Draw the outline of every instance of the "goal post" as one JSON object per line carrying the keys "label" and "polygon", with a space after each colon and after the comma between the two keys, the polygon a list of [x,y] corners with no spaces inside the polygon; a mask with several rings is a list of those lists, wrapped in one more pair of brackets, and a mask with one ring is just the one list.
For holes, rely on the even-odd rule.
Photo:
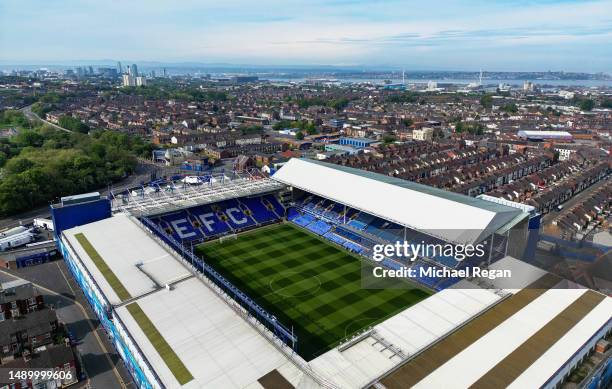
{"label": "goal post", "polygon": [[219,239],[219,243],[222,243],[228,240],[236,240],[238,236],[234,233],[232,233],[220,237]]}

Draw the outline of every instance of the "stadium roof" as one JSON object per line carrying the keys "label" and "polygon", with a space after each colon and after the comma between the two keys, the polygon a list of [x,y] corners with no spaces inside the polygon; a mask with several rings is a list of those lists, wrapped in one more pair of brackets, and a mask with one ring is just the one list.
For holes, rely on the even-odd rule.
{"label": "stadium roof", "polygon": [[[258,382],[267,375],[278,372],[295,386],[300,379],[306,379],[297,367],[202,281],[127,216],[121,213],[110,218],[64,231],[63,234],[108,301],[115,306],[114,317],[118,318],[164,386],[168,388],[242,388],[246,387],[261,388]],[[127,297],[116,287],[117,280],[128,293]],[[95,250],[97,259],[91,258],[92,250],[85,241]]]}
{"label": "stadium roof", "polygon": [[[335,348],[309,362],[310,371],[342,387],[362,387],[379,379],[387,388],[404,387],[410,382],[422,387],[448,386],[450,379],[455,386],[468,386],[472,383],[510,382],[518,388],[546,382],[595,334],[611,322],[612,299],[586,289],[563,290],[550,288],[559,280],[534,267],[508,257],[495,263],[493,267],[512,270],[522,281],[505,284],[486,279],[488,287],[495,282],[492,290],[481,289],[477,281],[463,281],[377,324],[367,338],[343,350]],[[117,214],[110,218],[64,231],[62,239],[67,240],[106,298],[116,307],[113,313],[161,381],[167,387],[275,388],[281,382],[289,387],[315,387],[316,383],[211,289],[125,214]],[[109,272],[121,283],[130,297],[120,296]],[[508,298],[496,292],[499,288],[515,294]],[[81,233],[87,241],[78,238]],[[437,352],[438,343],[443,351]]]}
{"label": "stadium roof", "polygon": [[[487,388],[492,387],[544,387],[569,363],[576,361],[575,353],[591,348],[587,344],[610,329],[612,318],[612,298],[588,289],[559,289],[555,286],[564,281],[548,272],[523,289],[517,289],[509,298],[505,298],[485,312],[441,338],[435,343],[409,358],[406,363],[393,370],[379,381],[388,389],[408,387],[426,388],[437,387],[448,387],[451,379],[453,387]],[[509,256],[495,263],[498,269],[512,268],[513,272],[526,273],[533,275],[542,274],[542,271]]]}
{"label": "stadium roof", "polygon": [[527,214],[515,208],[419,184],[409,181],[357,169],[312,160],[293,158],[277,171],[272,178],[287,185],[333,200],[359,210],[412,229],[417,230],[450,242],[462,244],[479,242],[510,223],[516,223],[518,218],[527,218]]}
{"label": "stadium roof", "polygon": [[572,139],[572,134],[566,131],[544,131],[526,130],[518,131],[518,136],[523,138],[536,139]]}
{"label": "stadium roof", "polygon": [[127,211],[136,216],[150,216],[179,210],[190,207],[217,202],[231,198],[262,194],[281,189],[282,185],[268,178],[244,172],[231,177],[226,176],[223,172],[212,177],[209,182],[200,185],[180,184],[172,184],[172,190],[168,190],[167,184],[144,188],[138,187],[116,196],[112,196],[112,210],[117,211]]}

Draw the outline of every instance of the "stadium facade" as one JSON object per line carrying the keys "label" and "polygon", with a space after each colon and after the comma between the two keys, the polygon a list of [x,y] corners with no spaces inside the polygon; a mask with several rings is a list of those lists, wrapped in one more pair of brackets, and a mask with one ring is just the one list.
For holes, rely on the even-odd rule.
{"label": "stadium facade", "polygon": [[[493,202],[486,198],[475,199],[392,178],[310,160],[292,159],[269,179],[255,171],[156,181],[103,199],[96,195],[73,198],[51,207],[59,247],[71,271],[139,388],[169,388],[386,387],[489,387],[494,384],[518,387],[556,387],[612,328],[612,300],[608,297],[581,287],[563,288],[564,281],[515,258],[528,253],[534,227],[538,226],[539,216],[520,204]],[[487,256],[475,265],[493,269],[513,269],[513,280],[423,278],[414,280],[434,294],[420,302],[353,334],[308,362],[298,354],[300,340],[293,331],[293,323],[283,323],[257,302],[257,297],[246,294],[193,252],[195,246],[204,242],[235,238],[244,232],[280,222],[292,223],[341,249],[370,261],[373,244],[411,239],[460,244],[486,242]],[[451,257],[435,256],[418,259],[410,266],[459,269],[466,264]],[[610,381],[612,366],[609,362],[592,381],[593,388]],[[399,264],[389,258],[383,265],[393,269]]]}

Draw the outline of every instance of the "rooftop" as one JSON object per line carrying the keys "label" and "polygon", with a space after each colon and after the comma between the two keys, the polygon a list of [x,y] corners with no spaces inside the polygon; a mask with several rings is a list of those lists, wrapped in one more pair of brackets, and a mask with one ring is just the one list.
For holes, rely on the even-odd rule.
{"label": "rooftop", "polygon": [[[289,360],[201,280],[194,275],[125,214],[120,213],[110,218],[64,231],[65,236],[110,303],[115,306],[115,314],[138,345],[146,359],[166,387],[200,388],[205,387],[241,388],[249,386],[256,387],[260,378],[277,369],[295,385],[302,374]],[[109,269],[101,271],[98,262],[90,257],[91,250],[86,250],[76,235],[84,235]],[[111,271],[128,293],[130,297],[120,296],[115,287],[104,275]]]}
{"label": "rooftop", "polygon": [[513,207],[467,196],[393,177],[348,167],[311,160],[293,158],[280,169],[272,178],[277,181],[341,203],[412,229],[421,231],[449,242],[458,243],[478,243],[510,222],[516,222],[517,217],[526,218],[527,214]]}

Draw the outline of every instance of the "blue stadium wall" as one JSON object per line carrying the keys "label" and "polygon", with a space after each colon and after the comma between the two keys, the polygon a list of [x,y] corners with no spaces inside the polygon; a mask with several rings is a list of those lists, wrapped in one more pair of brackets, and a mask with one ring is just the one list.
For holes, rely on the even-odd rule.
{"label": "blue stadium wall", "polygon": [[70,250],[62,237],[62,239],[58,239],[58,246],[64,258],[68,268],[74,277],[89,303],[112,342],[115,348],[119,353],[132,376],[138,388],[145,389],[151,389],[163,387],[159,382],[152,384],[152,380],[146,375],[138,361],[144,359],[135,357],[133,352],[134,344],[129,347],[125,340],[127,331],[119,327],[123,325],[115,319],[110,305],[103,296],[100,290],[79,260],[72,255]]}
{"label": "blue stadium wall", "polygon": [[534,260],[537,246],[540,237],[541,213],[537,213],[534,215],[530,215],[528,223],[528,234],[527,243],[524,255],[522,259],[529,262]]}
{"label": "blue stadium wall", "polygon": [[585,388],[590,389],[604,389],[612,387],[612,358],[608,358],[607,360],[595,373],[586,383]]}
{"label": "blue stadium wall", "polygon": [[51,206],[51,215],[54,226],[54,232],[57,237],[61,236],[62,231],[68,229],[81,225],[87,224],[111,217],[111,204],[110,199],[102,198],[98,200],[81,203],[72,204],[64,206]]}
{"label": "blue stadium wall", "polygon": [[[597,343],[601,339],[603,339],[612,332],[612,317],[586,342],[582,346],[542,387],[544,389],[556,389],[576,367],[582,363],[585,357],[594,351]],[[585,387],[589,389],[608,389],[612,383],[612,358],[608,357],[607,361],[604,362],[586,382],[582,382],[580,387]]]}

